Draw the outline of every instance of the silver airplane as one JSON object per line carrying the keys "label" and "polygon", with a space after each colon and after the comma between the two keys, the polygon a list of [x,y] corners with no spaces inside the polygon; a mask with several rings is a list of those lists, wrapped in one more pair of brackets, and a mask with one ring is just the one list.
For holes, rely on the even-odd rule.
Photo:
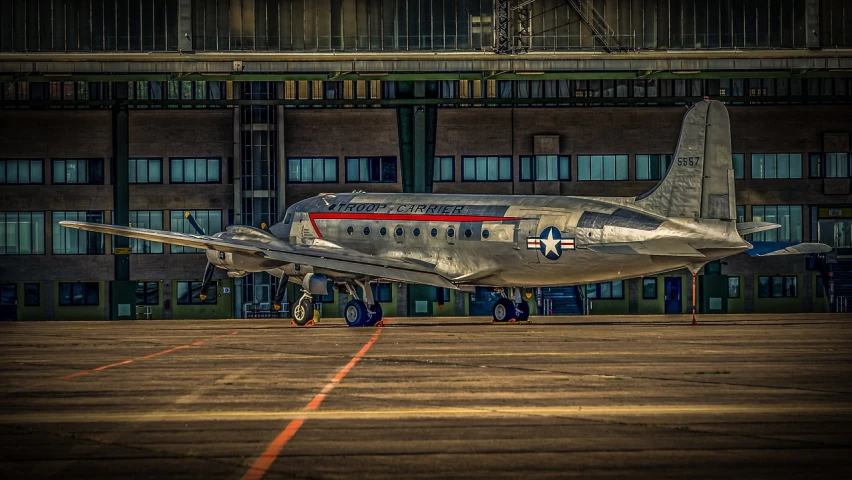
{"label": "silver airplane", "polygon": [[[372,296],[371,282],[386,280],[470,291],[476,286],[496,287],[501,293],[492,310],[494,321],[527,320],[531,311],[520,295],[523,287],[563,286],[632,278],[686,268],[694,274],[705,264],[753,248],[742,236],[781,227],[777,224],[761,222],[736,223],[734,176],[731,157],[730,123],[726,108],[718,101],[705,100],[690,107],[685,114],[673,162],[663,179],[650,191],[638,197],[608,197],[349,193],[323,194],[295,203],[286,210],[283,220],[266,230],[247,226],[229,226],[226,231],[207,236],[189,219],[199,234],[191,234],[71,221],[59,222],[66,227],[205,249],[208,261],[201,292],[206,292],[215,266],[226,270],[232,278],[265,271],[282,279],[274,297],[276,309],[282,300],[287,281],[301,285],[303,294],[293,307],[293,320],[298,326],[310,323],[313,316],[312,294],[327,294],[328,280],[353,297],[345,307],[345,321],[351,326],[374,325],[382,319],[382,309]],[[831,249],[825,244],[799,243],[766,254],[820,253]]]}

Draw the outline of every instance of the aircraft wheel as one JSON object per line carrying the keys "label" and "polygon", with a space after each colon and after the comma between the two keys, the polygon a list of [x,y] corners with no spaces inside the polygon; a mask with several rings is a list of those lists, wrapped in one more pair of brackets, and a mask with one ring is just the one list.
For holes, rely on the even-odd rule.
{"label": "aircraft wheel", "polygon": [[528,302],[522,302],[516,305],[518,311],[518,315],[517,320],[520,321],[528,321],[530,314],[530,308]]}
{"label": "aircraft wheel", "polygon": [[368,318],[364,324],[366,326],[374,326],[383,319],[383,313],[381,305],[377,303],[372,305],[371,309],[373,312],[371,316],[368,312]]}
{"label": "aircraft wheel", "polygon": [[303,326],[313,319],[314,309],[312,297],[306,297],[300,299],[293,308],[293,320],[296,325]]}
{"label": "aircraft wheel", "polygon": [[500,298],[495,303],[492,311],[493,315],[493,320],[497,322],[507,322],[512,319],[516,318],[515,307],[514,303],[510,300],[506,298]]}
{"label": "aircraft wheel", "polygon": [[344,311],[344,315],[347,325],[351,327],[361,326],[365,325],[368,320],[368,314],[366,304],[360,300],[352,300],[347,303]]}

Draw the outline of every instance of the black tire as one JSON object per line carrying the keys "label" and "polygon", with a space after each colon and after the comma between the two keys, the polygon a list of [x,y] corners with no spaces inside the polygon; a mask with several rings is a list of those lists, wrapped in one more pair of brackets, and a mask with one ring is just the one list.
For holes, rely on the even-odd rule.
{"label": "black tire", "polygon": [[517,321],[528,321],[530,314],[530,308],[527,302],[522,301],[521,303],[517,305],[518,315]]}
{"label": "black tire", "polygon": [[299,326],[303,326],[313,319],[314,311],[313,299],[309,297],[305,299],[300,299],[295,305],[293,311],[293,321]]}
{"label": "black tire", "polygon": [[510,300],[506,298],[501,298],[496,301],[492,310],[492,314],[494,322],[507,322],[512,319],[516,319],[516,312],[514,303]]}
{"label": "black tire", "polygon": [[363,326],[367,320],[368,315],[366,306],[364,302],[359,300],[351,300],[346,305],[344,312],[344,317],[348,326],[352,327]]}

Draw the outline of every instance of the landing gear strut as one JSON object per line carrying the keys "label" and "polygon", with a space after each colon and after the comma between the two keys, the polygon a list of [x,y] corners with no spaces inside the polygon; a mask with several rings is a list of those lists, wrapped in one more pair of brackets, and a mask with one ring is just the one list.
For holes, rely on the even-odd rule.
{"label": "landing gear strut", "polygon": [[492,310],[493,323],[522,322],[529,322],[530,309],[528,304],[523,300],[520,288],[513,288],[513,299],[507,298],[503,289],[498,290],[502,297],[496,301]]}
{"label": "landing gear strut", "polygon": [[283,275],[279,280],[279,282],[275,292],[275,295],[273,301],[273,307],[276,312],[281,309],[281,305],[283,301],[289,279],[289,275]]}
{"label": "landing gear strut", "polygon": [[297,326],[313,325],[314,321],[313,319],[314,311],[313,298],[311,294],[305,291],[300,299],[295,304],[293,308],[293,323]]}
{"label": "landing gear strut", "polygon": [[350,283],[346,284],[347,289],[353,299],[348,302],[344,310],[344,315],[347,325],[351,327],[362,326],[371,326],[380,325],[383,315],[382,309],[380,304],[375,302],[369,281],[360,282],[356,281],[364,293],[364,301],[359,300],[356,287]]}

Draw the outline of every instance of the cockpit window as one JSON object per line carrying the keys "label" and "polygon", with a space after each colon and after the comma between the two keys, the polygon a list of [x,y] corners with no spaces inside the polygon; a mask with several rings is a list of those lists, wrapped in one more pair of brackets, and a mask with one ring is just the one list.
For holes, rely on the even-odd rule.
{"label": "cockpit window", "polygon": [[287,213],[285,216],[284,220],[284,224],[290,224],[292,220],[292,213]]}

